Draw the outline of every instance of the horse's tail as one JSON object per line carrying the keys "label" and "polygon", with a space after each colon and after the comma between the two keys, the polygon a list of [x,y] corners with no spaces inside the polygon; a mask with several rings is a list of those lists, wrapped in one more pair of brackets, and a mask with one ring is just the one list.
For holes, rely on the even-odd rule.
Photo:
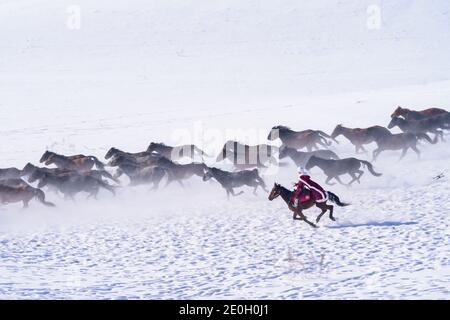
{"label": "horse's tail", "polygon": [[367,166],[368,169],[371,174],[378,177],[382,175],[381,173],[378,173],[374,171],[373,166],[370,162],[363,160],[359,160],[362,164]]}
{"label": "horse's tail", "polygon": [[341,207],[344,207],[350,205],[350,203],[344,203],[340,201],[339,197],[335,194],[329,191],[327,191],[328,199],[332,202],[336,204]]}
{"label": "horse's tail", "polygon": [[34,189],[34,195],[40,202],[49,207],[55,207],[55,204],[52,203],[45,200],[45,194],[42,190],[38,189]]}
{"label": "horse's tail", "polygon": [[416,136],[417,139],[420,140],[425,140],[431,144],[436,144],[438,141],[437,137],[436,135],[433,141],[426,133],[417,133]]}
{"label": "horse's tail", "polygon": [[89,156],[90,159],[94,161],[96,167],[100,170],[104,170],[105,166],[105,164],[98,160],[98,158],[94,156]]}
{"label": "horse's tail", "polygon": [[[321,136],[326,138],[329,139],[333,140],[335,143],[339,144],[339,143],[336,139],[324,132],[320,130],[315,131],[318,132]],[[328,145],[331,145],[331,142],[329,142],[330,144]]]}

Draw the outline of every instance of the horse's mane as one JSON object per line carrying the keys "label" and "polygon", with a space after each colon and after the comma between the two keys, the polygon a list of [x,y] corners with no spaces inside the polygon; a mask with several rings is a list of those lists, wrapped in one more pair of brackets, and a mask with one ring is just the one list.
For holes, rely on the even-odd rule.
{"label": "horse's mane", "polygon": [[159,157],[157,161],[158,161],[158,164],[162,163],[163,164],[167,164],[172,166],[177,164],[176,163],[169,159],[165,157],[161,156],[162,157]]}
{"label": "horse's mane", "polygon": [[290,127],[282,125],[279,125],[275,126],[271,129],[277,129],[288,130],[292,130]]}
{"label": "horse's mane", "polygon": [[222,170],[218,168],[214,167],[210,167],[209,169],[214,172],[223,173],[229,173],[228,171]]}
{"label": "horse's mane", "polygon": [[166,146],[163,142],[151,142],[150,145],[153,145]]}

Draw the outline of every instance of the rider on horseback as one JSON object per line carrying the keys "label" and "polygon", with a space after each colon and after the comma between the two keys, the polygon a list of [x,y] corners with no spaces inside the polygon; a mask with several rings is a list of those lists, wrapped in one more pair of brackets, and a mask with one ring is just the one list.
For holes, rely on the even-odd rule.
{"label": "rider on horseback", "polygon": [[300,166],[298,169],[299,177],[299,181],[295,185],[296,189],[294,191],[292,196],[291,201],[295,207],[304,202],[309,201],[311,196],[314,198],[317,203],[324,202],[328,201],[328,197],[327,193],[319,184],[312,180],[307,171],[304,167]]}

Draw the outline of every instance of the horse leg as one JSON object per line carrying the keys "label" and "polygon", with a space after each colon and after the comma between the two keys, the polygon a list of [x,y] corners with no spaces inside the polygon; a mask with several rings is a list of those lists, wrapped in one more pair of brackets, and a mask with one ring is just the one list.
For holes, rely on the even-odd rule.
{"label": "horse leg", "polygon": [[357,173],[359,173],[358,179],[358,183],[360,183],[360,179],[364,173],[364,171],[360,170],[358,170]]}
{"label": "horse leg", "polygon": [[354,181],[358,181],[356,182],[360,183],[357,176],[356,176],[355,172],[350,172],[349,174],[352,178],[352,179],[348,184],[348,186],[352,186],[351,185]]}
{"label": "horse leg", "polygon": [[333,216],[334,206],[332,205],[326,205],[326,206],[330,212],[329,217],[332,221],[336,221],[336,220]]}
{"label": "horse leg", "polygon": [[408,147],[404,148],[403,147],[402,153],[399,159],[400,160],[402,160],[405,156],[407,152],[408,148]]}
{"label": "horse leg", "polygon": [[88,195],[86,199],[91,199],[89,198],[94,197],[94,199],[97,199],[98,191],[99,193],[99,188],[94,188],[96,189],[93,189],[89,195]]}
{"label": "horse leg", "polygon": [[28,200],[24,200],[22,201],[23,203],[23,209],[27,209],[29,206],[29,198]]}
{"label": "horse leg", "polygon": [[242,190],[240,192],[236,193],[235,194],[234,189],[231,188],[230,191],[233,196],[238,196],[244,193]]}
{"label": "horse leg", "polygon": [[[357,183],[361,183],[360,180],[361,177],[364,173],[364,171],[360,170],[357,170],[357,171],[349,173],[353,179],[348,185],[350,185],[355,181],[359,182]],[[358,174],[360,175],[357,175]]]}
{"label": "horse leg", "polygon": [[309,221],[306,217],[302,212],[300,209],[298,212],[300,216],[301,220],[305,221],[308,224],[314,228],[317,228],[317,225]]}
{"label": "horse leg", "polygon": [[322,210],[321,212],[316,219],[316,223],[320,223],[319,222],[322,216],[326,213],[327,209],[324,205],[324,203],[316,203],[316,206]]}
{"label": "horse leg", "polygon": [[268,191],[265,185],[265,182],[261,179],[263,178],[258,178],[257,181],[258,185],[266,192],[269,192],[269,189]]}
{"label": "horse leg", "polygon": [[185,187],[184,183],[180,180],[177,180],[177,181],[183,189],[184,187],[185,189]]}
{"label": "horse leg", "polygon": [[374,150],[372,154],[373,159],[372,160],[372,161],[376,161],[379,155],[383,150],[382,150],[379,148],[378,148]]}
{"label": "horse leg", "polygon": [[419,150],[416,145],[415,145],[410,148],[417,154],[419,159],[420,159],[421,154]]}
{"label": "horse leg", "polygon": [[165,188],[167,188],[170,183],[172,183],[173,179],[171,176],[168,176],[168,178],[164,187]]}
{"label": "horse leg", "polygon": [[325,182],[326,184],[331,185],[335,185],[335,183],[330,183],[330,180],[334,178],[335,177],[328,176]]}
{"label": "horse leg", "polygon": [[362,153],[368,153],[367,149],[365,149],[364,145],[360,145],[360,149],[364,152]]}
{"label": "horse leg", "polygon": [[345,185],[347,184],[345,184],[341,181],[339,176],[335,176],[335,178],[340,184]]}
{"label": "horse leg", "polygon": [[159,180],[153,181],[153,186],[151,190],[157,190],[159,188],[159,184],[161,180],[162,179],[157,179]]}
{"label": "horse leg", "polygon": [[259,185],[257,183],[254,187],[253,194],[256,195],[257,195],[256,191]]}

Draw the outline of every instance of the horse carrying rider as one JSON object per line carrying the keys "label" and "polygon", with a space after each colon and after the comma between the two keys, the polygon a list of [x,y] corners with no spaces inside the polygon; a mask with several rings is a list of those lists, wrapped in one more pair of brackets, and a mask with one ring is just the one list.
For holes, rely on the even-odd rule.
{"label": "horse carrying rider", "polygon": [[306,169],[301,166],[298,169],[299,177],[299,181],[295,185],[296,188],[293,193],[291,200],[294,206],[298,206],[299,203],[303,203],[309,200],[311,196],[314,198],[315,202],[321,203],[327,201],[328,199],[327,193],[319,184],[312,180]]}

